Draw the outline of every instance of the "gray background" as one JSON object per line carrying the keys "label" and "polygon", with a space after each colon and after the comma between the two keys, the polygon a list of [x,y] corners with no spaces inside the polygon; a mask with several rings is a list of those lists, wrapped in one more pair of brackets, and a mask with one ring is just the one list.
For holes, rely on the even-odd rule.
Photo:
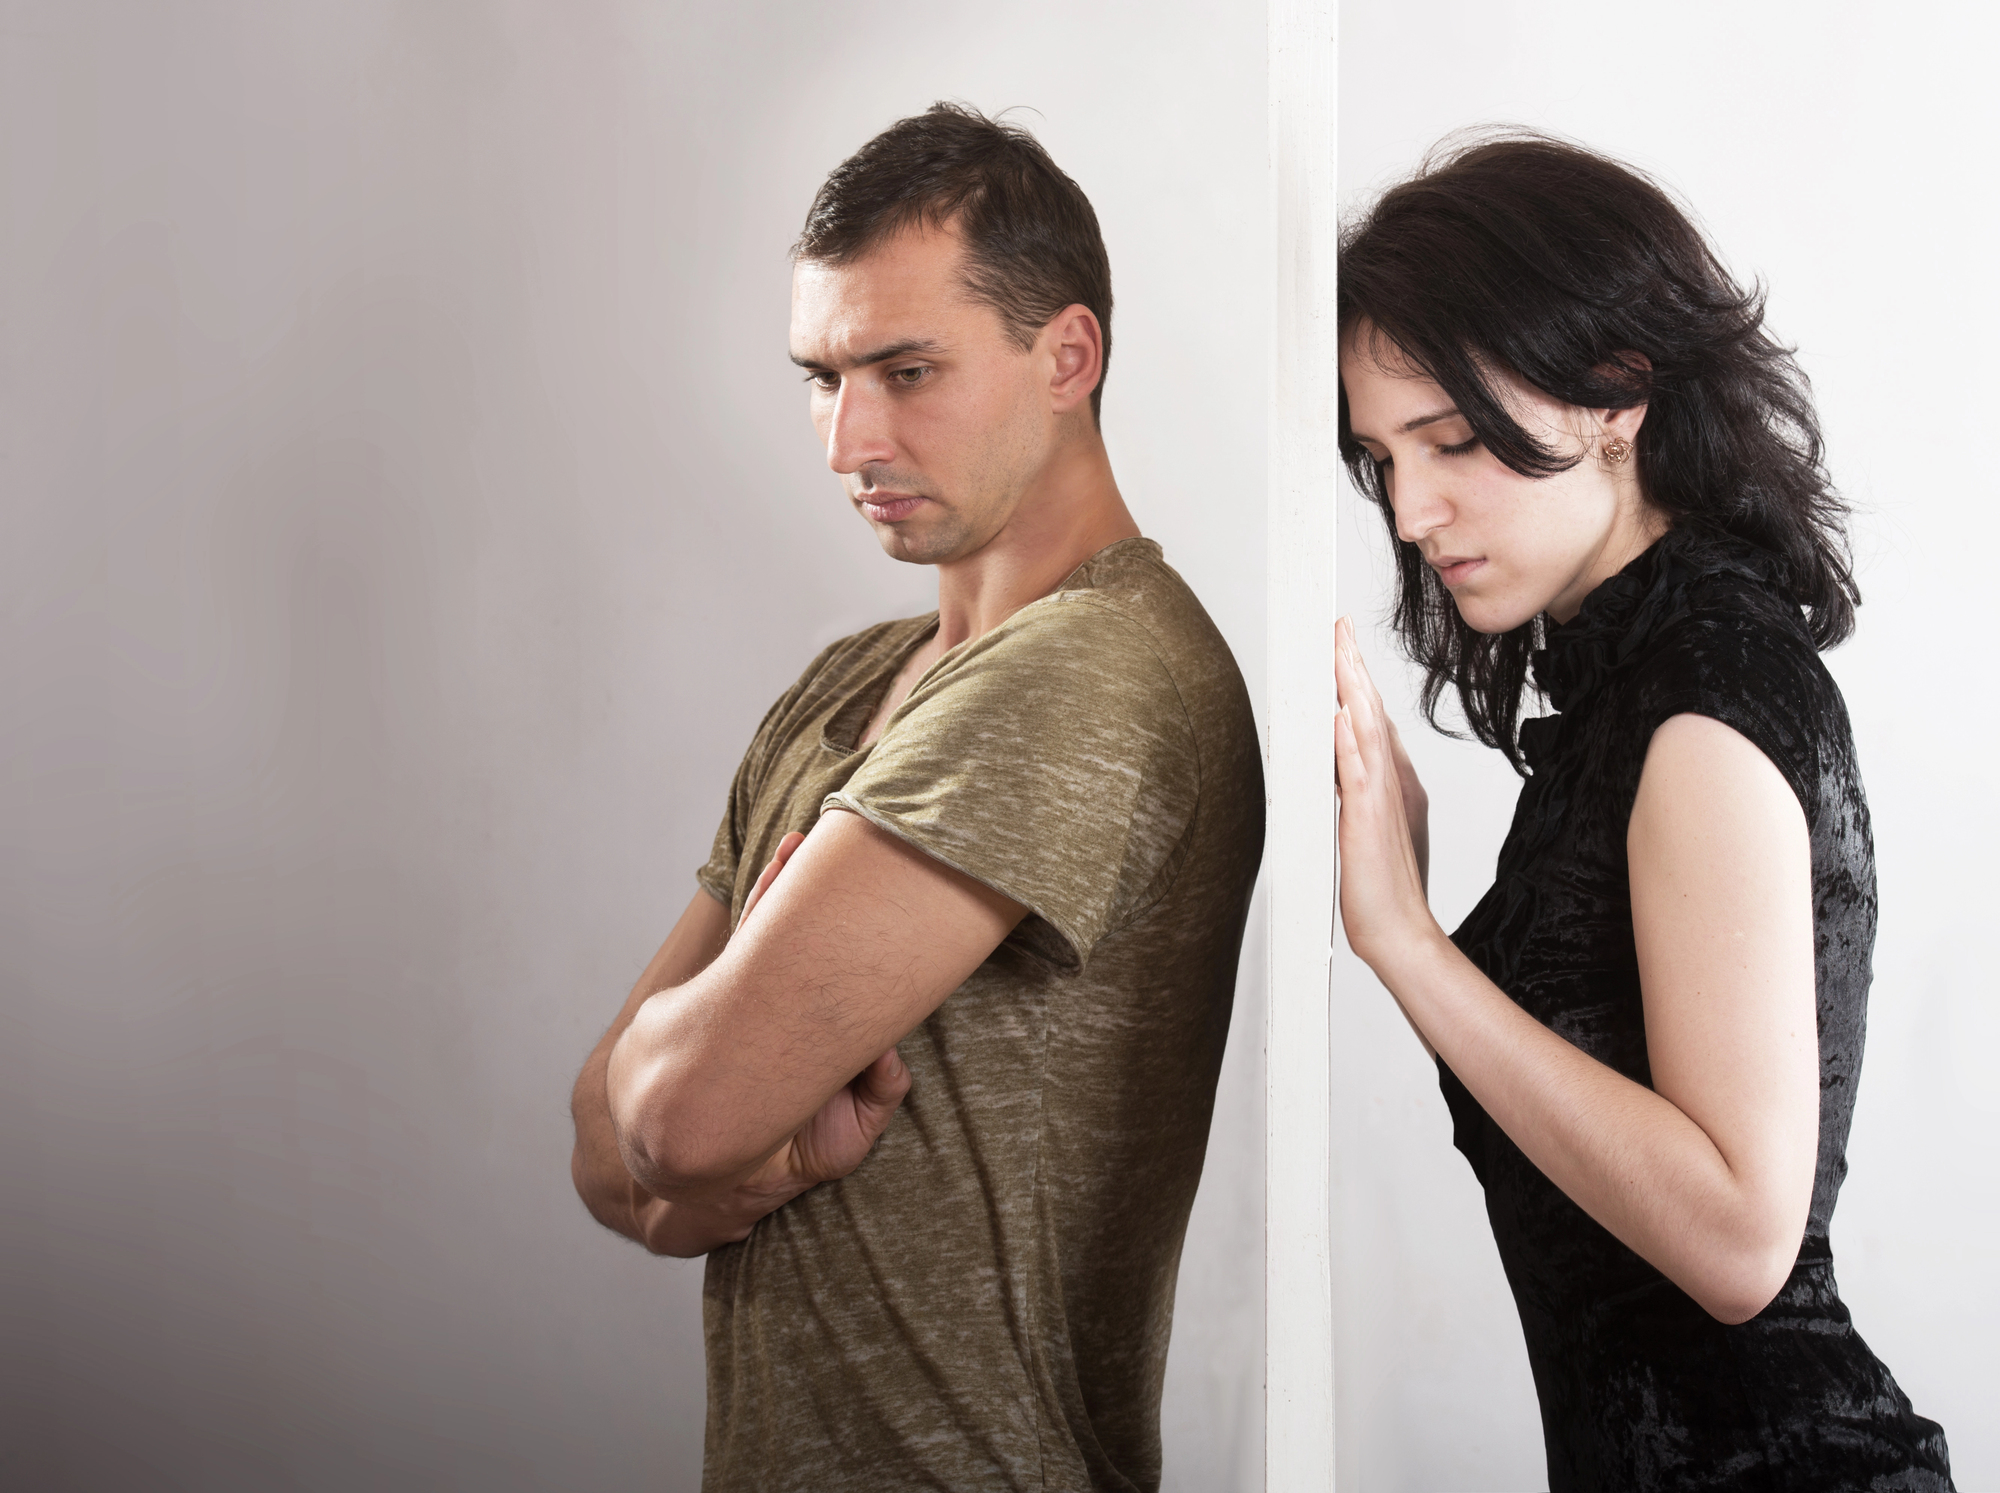
{"label": "gray background", "polygon": [[[593,1228],[567,1191],[564,1098],[573,1068],[690,890],[738,750],[762,709],[822,641],[927,603],[926,577],[883,560],[823,469],[783,347],[787,245],[821,174],[877,127],[939,95],[1020,105],[1103,215],[1120,295],[1106,432],[1133,507],[1210,604],[1262,698],[1262,497],[1268,272],[1262,8],[1238,4],[1091,5],[239,3],[0,0],[0,1294],[0,1481],[51,1489],[689,1488],[699,1449],[698,1268],[656,1261]],[[1999,1009],[1978,945],[1996,896],[1985,556],[1997,535],[1983,457],[1994,392],[1989,22],[1972,5],[1604,7],[1368,1],[1344,7],[1341,193],[1354,200],[1455,125],[1502,117],[1568,130],[1658,170],[1695,202],[1736,267],[1772,281],[1774,321],[1818,381],[1837,477],[1861,503],[1862,631],[1830,660],[1848,693],[1876,813],[1884,913],[1869,1055],[1835,1242],[1858,1325],[1952,1440],[1962,1488],[2000,1488],[1995,1278]],[[1345,1486],[1425,1492],[1543,1486],[1532,1387],[1482,1211],[1420,1052],[1365,969],[1336,966],[1341,1454]],[[1255,921],[1212,1157],[1189,1244],[1165,1416],[1173,1488],[1259,1487],[1260,954]],[[1438,904],[1449,922],[1483,889],[1514,787],[1491,753],[1411,732],[1437,804]],[[1342,605],[1369,620],[1383,601],[1379,527],[1343,495]]]}
{"label": "gray background", "polygon": [[[1990,164],[2000,125],[1989,12],[1965,3],[1894,7],[1701,0],[1664,7],[1479,0],[1351,0],[1341,7],[1340,194],[1350,208],[1405,171],[1446,131],[1483,121],[1515,121],[1570,134],[1655,172],[1692,203],[1735,271],[1770,283],[1770,321],[1815,381],[1835,479],[1860,508],[1854,528],[1864,600],[1856,638],[1826,658],[1846,694],[1873,810],[1882,908],[1867,1052],[1833,1239],[1841,1284],[1858,1328],[1923,1412],[1945,1425],[1961,1490],[2000,1489],[2000,1292],[1993,1239],[2000,1226],[2000,1010],[1989,953],[2000,883],[1992,852],[2000,822],[1991,761],[2000,718],[1993,688],[1991,555],[2000,539],[1988,459],[2000,322],[1992,249],[2000,224]],[[1539,1424],[1519,1328],[1472,1173],[1455,1150],[1433,1070],[1380,985],[1342,947],[1335,967],[1338,1412],[1340,1482],[1373,1493],[1546,1488]],[[1449,929],[1485,891],[1519,784],[1498,754],[1417,728],[1404,731],[1432,797],[1436,909]],[[1344,492],[1339,567],[1340,607],[1374,623],[1388,600],[1387,537],[1379,519]],[[1408,723],[1414,684],[1380,631],[1363,643]]]}
{"label": "gray background", "polygon": [[[1264,415],[1268,283],[1263,17],[1257,5],[511,3],[0,3],[0,971],[0,1483],[39,1489],[691,1489],[702,1416],[697,1265],[658,1261],[595,1228],[568,1190],[566,1093],[576,1065],[691,892],[736,759],[764,708],[824,641],[929,606],[929,575],[885,560],[825,469],[785,347],[788,246],[821,175],[880,126],[943,95],[1026,114],[1102,214],[1119,295],[1105,428],[1131,506],[1210,606],[1261,699]],[[1262,1131],[1258,919],[1183,1281],[1165,1415],[1171,1488],[1259,1486]]]}

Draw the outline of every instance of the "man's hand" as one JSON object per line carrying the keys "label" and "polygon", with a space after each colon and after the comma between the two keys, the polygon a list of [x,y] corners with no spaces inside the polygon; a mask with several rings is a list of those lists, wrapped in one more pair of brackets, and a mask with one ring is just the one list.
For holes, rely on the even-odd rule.
{"label": "man's hand", "polygon": [[628,1234],[656,1254],[691,1257],[747,1237],[758,1221],[812,1187],[848,1175],[871,1150],[910,1087],[910,1076],[893,1047],[830,1099],[785,1146],[747,1180],[706,1201],[659,1199],[632,1183],[636,1201]]}
{"label": "man's hand", "polygon": [[800,1189],[839,1178],[854,1170],[879,1137],[910,1088],[910,1073],[893,1046],[827,1101],[747,1185],[754,1186],[767,1175],[802,1181]]}
{"label": "man's hand", "polygon": [[782,838],[771,861],[767,864],[746,900],[737,924],[739,932],[749,919],[753,911],[776,880],[793,854],[806,840],[805,834],[795,831],[789,833]]}

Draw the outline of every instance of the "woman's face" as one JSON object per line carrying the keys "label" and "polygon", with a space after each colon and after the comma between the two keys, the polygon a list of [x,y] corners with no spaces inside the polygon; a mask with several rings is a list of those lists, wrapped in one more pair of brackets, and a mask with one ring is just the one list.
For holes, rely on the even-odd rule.
{"label": "woman's face", "polygon": [[1567,623],[1596,584],[1616,573],[1666,530],[1666,519],[1644,501],[1632,462],[1608,464],[1596,454],[1614,436],[1634,442],[1645,410],[1588,411],[1565,405],[1503,371],[1489,378],[1521,427],[1552,450],[1585,458],[1568,470],[1546,478],[1528,478],[1507,467],[1487,450],[1441,388],[1383,342],[1373,346],[1366,324],[1343,340],[1340,367],[1354,439],[1381,465],[1400,539],[1416,545],[1453,597],[1466,624],[1484,634],[1507,632],[1544,612]]}

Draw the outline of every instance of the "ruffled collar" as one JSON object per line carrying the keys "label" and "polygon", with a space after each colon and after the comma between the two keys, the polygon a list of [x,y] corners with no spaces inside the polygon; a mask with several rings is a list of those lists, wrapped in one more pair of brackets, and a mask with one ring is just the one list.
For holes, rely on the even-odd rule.
{"label": "ruffled collar", "polygon": [[1687,610],[1687,590],[1696,581],[1719,574],[1733,574],[1760,585],[1770,584],[1778,566],[1774,556],[1732,536],[1675,528],[1587,595],[1577,615],[1568,624],[1547,623],[1546,646],[1530,655],[1530,666],[1536,683],[1556,712],[1566,712],[1579,704],[1620,666],[1643,650],[1663,626]]}

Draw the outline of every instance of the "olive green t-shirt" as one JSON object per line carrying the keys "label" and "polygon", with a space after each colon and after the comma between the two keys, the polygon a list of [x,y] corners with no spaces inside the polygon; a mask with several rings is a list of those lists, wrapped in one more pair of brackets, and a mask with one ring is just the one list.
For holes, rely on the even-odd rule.
{"label": "olive green t-shirt", "polygon": [[1264,823],[1261,763],[1249,699],[1227,644],[1153,541],[1133,538],[1100,550],[1056,590],[933,664],[869,749],[854,746],[900,666],[936,629],[935,615],[882,624],[827,648],[765,717],[740,768],[701,884],[736,913],[779,840],[835,807],[853,812],[1030,909],[1016,931],[900,1045],[912,1088],[874,1149],[848,1178],[809,1190],[707,1258],[705,1308],[709,1391],[704,1488],[711,1493],[1156,1489],[1161,1476],[1159,1406],[1180,1248],[1200,1171]]}

